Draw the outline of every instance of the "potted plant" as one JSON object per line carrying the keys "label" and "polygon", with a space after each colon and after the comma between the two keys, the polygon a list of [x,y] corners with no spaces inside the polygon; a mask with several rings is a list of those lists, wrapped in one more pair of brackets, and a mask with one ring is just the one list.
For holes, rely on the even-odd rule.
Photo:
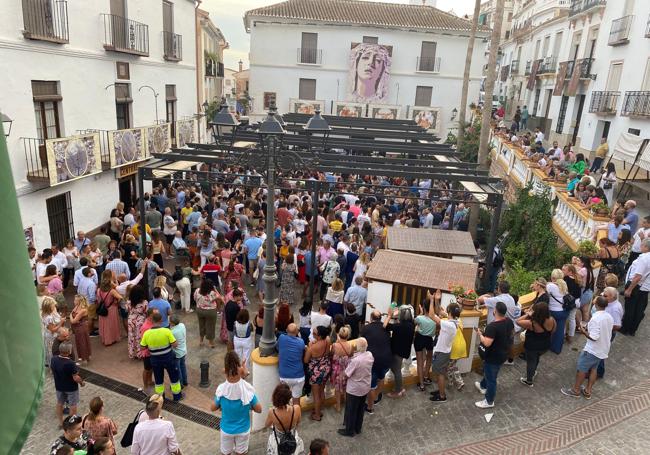
{"label": "potted plant", "polygon": [[598,204],[594,204],[591,208],[591,212],[596,215],[600,216],[607,217],[610,215],[610,210],[608,206],[605,202],[599,202]]}
{"label": "potted plant", "polygon": [[451,284],[450,287],[450,291],[455,297],[457,302],[461,307],[463,309],[475,309],[478,295],[474,290],[470,289],[465,289],[462,285],[456,284]]}
{"label": "potted plant", "polygon": [[578,245],[576,252],[576,256],[580,257],[584,257],[593,258],[597,256],[599,252],[599,248],[593,241],[589,240],[582,240]]}

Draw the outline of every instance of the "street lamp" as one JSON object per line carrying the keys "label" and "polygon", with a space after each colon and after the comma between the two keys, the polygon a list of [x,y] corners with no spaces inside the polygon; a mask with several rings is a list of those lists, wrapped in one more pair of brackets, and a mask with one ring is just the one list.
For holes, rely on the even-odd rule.
{"label": "street lamp", "polygon": [[451,113],[452,113],[451,118],[452,122],[457,117],[458,111],[456,108],[454,108]]}
{"label": "street lamp", "polygon": [[231,147],[234,145],[236,133],[240,123],[233,114],[229,111],[227,103],[225,98],[222,98],[221,103],[221,109],[217,112],[209,123],[209,125],[212,129],[214,140],[218,143],[218,139],[224,136],[225,129],[230,128],[231,133],[230,142]]}
{"label": "street lamp", "polygon": [[13,121],[10,117],[3,113],[0,113],[1,120],[3,125],[3,129],[5,130],[5,135],[7,138],[10,134],[11,129]]}
{"label": "street lamp", "polygon": [[325,152],[327,143],[331,128],[325,119],[321,115],[320,110],[316,110],[313,116],[302,129],[305,131],[307,138],[307,146],[309,151],[312,151],[312,140],[314,136],[321,139],[321,143],[322,151]]}
{"label": "street lamp", "polygon": [[158,124],[158,106],[157,99],[159,95],[159,93],[152,87],[148,85],[144,85],[140,87],[139,86],[138,93],[139,91],[140,93],[143,88],[147,88],[151,90],[154,96],[155,106],[156,123]]}

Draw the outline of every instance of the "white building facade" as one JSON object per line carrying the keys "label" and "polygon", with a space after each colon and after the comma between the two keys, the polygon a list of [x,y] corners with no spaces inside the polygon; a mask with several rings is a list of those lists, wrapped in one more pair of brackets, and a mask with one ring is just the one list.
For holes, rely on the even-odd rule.
{"label": "white building facade", "polygon": [[[23,224],[39,250],[48,247],[54,242],[61,243],[79,230],[89,231],[108,221],[110,211],[121,200],[130,206],[136,198],[135,175],[139,161],[123,166],[111,161],[106,140],[109,131],[171,123],[194,114],[196,101],[195,54],[195,17],[194,2],[189,0],[112,0],[108,2],[68,2],[61,0],[6,0],[3,5],[0,21],[0,52],[5,70],[0,76],[0,110],[13,120],[8,146]],[[70,141],[61,165],[52,140],[91,132],[97,134]],[[159,143],[169,145],[164,136],[158,136]],[[145,138],[136,135],[139,148]]]}
{"label": "white building facade", "polygon": [[[359,116],[397,115],[401,118],[424,118],[425,114],[434,116],[431,129],[444,139],[449,129],[457,127],[456,114],[459,108],[465,59],[471,22],[429,6],[380,3],[345,0],[324,0],[320,2],[305,0],[290,1],[247,12],[244,20],[251,37],[249,94],[252,98],[253,117],[262,116],[272,102],[276,104],[280,112],[309,112],[303,108],[313,100],[324,113]],[[482,68],[485,60],[483,39],[488,36],[488,29],[482,26],[478,31],[471,72],[469,102],[478,100]],[[365,71],[373,77],[379,73],[370,93],[361,93],[364,82],[359,62],[363,62],[365,50],[375,59]]]}
{"label": "white building facade", "polygon": [[202,106],[204,102],[211,102],[220,100],[224,93],[224,62],[223,53],[225,49],[228,49],[229,45],[220,29],[211,20],[208,12],[199,9],[197,12],[200,25],[199,38],[197,41],[197,58],[200,63],[197,66],[199,73],[198,81],[200,85],[199,90],[200,95],[198,101],[198,105]]}

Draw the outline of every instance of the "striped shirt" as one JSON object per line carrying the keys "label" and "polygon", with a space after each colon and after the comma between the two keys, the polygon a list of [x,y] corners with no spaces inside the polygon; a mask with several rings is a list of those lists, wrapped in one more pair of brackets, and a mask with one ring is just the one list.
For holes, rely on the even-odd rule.
{"label": "striped shirt", "polygon": [[110,270],[114,273],[115,277],[117,277],[121,274],[126,274],[127,278],[130,277],[130,271],[127,263],[120,259],[114,259],[106,265],[105,269]]}

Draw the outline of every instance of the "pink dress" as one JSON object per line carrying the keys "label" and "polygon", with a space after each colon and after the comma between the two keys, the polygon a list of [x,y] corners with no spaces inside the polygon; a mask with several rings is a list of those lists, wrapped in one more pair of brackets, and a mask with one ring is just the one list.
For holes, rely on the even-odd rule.
{"label": "pink dress", "polygon": [[[350,360],[349,355],[338,356],[335,353],[332,357],[332,361],[331,382],[335,390],[341,392],[346,392],[347,377],[345,374],[345,370],[349,364]],[[345,353],[345,348],[341,345],[344,351]]]}
{"label": "pink dress", "polygon": [[99,316],[99,333],[102,344],[108,346],[120,341],[121,335],[119,309],[119,301],[111,294],[111,291],[104,292],[99,289],[97,291],[97,306],[102,301],[107,308],[109,313],[105,316]]}

